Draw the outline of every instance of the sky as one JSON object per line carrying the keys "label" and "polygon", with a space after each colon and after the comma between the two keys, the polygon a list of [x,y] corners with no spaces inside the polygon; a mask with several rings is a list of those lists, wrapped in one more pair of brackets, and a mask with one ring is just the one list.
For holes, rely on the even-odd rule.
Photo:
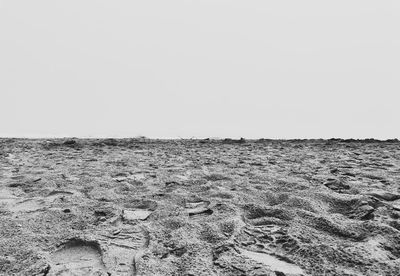
{"label": "sky", "polygon": [[240,138],[375,138],[379,139],[400,138],[400,0],[340,0],[332,1],[310,0],[241,1],[231,0],[182,0],[114,1],[92,0],[44,1],[0,0],[0,137],[114,137],[187,138],[225,137]]}

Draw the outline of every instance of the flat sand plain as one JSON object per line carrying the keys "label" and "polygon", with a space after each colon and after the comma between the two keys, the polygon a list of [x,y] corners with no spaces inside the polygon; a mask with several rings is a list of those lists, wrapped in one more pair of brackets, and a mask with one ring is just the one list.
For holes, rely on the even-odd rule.
{"label": "flat sand plain", "polygon": [[143,139],[0,139],[0,275],[282,275],[399,275],[400,267],[400,145],[399,141],[313,140],[274,141],[270,140],[151,140]]}

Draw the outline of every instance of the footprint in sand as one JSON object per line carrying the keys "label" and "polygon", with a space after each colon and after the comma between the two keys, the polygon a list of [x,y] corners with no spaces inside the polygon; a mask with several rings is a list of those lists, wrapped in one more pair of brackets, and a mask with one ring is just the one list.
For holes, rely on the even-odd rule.
{"label": "footprint in sand", "polygon": [[149,234],[145,229],[137,226],[126,225],[120,224],[116,229],[105,234],[101,234],[102,238],[99,240],[107,249],[104,255],[104,262],[108,269],[111,275],[128,276],[137,275],[137,264],[144,250],[148,247],[149,241]]}
{"label": "footprint in sand", "polygon": [[121,224],[115,229],[107,232],[99,233],[98,241],[87,241],[79,239],[73,239],[64,244],[50,256],[49,263],[51,267],[48,276],[73,276],[77,275],[100,276],[116,275],[121,276],[133,276],[137,275],[137,266],[138,262],[149,243],[149,234],[145,229],[137,226],[125,225]]}
{"label": "footprint in sand", "polygon": [[43,209],[44,207],[44,201],[43,199],[31,198],[32,199],[28,198],[27,199],[15,196],[14,195],[11,191],[6,189],[2,189],[1,191],[0,189],[0,205],[5,209],[11,212],[16,213],[28,213],[38,211]]}
{"label": "footprint in sand", "polygon": [[102,253],[99,244],[93,241],[87,241],[75,239],[67,242],[58,250],[51,255],[51,268],[48,275],[51,276],[67,276],[78,275],[99,276],[108,275],[102,259]]}

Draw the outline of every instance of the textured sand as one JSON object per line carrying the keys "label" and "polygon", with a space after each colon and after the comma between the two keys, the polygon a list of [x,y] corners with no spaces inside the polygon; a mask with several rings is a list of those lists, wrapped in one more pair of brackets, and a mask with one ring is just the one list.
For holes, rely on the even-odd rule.
{"label": "textured sand", "polygon": [[311,141],[178,140],[172,141],[138,139],[74,140],[48,140],[0,139],[0,275],[284,275],[400,275],[400,143],[396,141],[315,140]]}

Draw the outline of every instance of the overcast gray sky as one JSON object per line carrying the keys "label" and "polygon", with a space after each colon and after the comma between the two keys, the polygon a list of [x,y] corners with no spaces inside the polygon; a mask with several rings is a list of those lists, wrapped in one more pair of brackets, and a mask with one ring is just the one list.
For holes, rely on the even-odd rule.
{"label": "overcast gray sky", "polygon": [[330,1],[312,0],[240,1],[230,0],[84,1],[80,0],[56,1],[30,1],[0,0],[0,136],[37,137],[61,136],[124,137],[141,135],[164,138],[182,137],[311,138],[349,137],[358,138],[374,137],[382,139],[400,137],[400,0],[340,0]]}

